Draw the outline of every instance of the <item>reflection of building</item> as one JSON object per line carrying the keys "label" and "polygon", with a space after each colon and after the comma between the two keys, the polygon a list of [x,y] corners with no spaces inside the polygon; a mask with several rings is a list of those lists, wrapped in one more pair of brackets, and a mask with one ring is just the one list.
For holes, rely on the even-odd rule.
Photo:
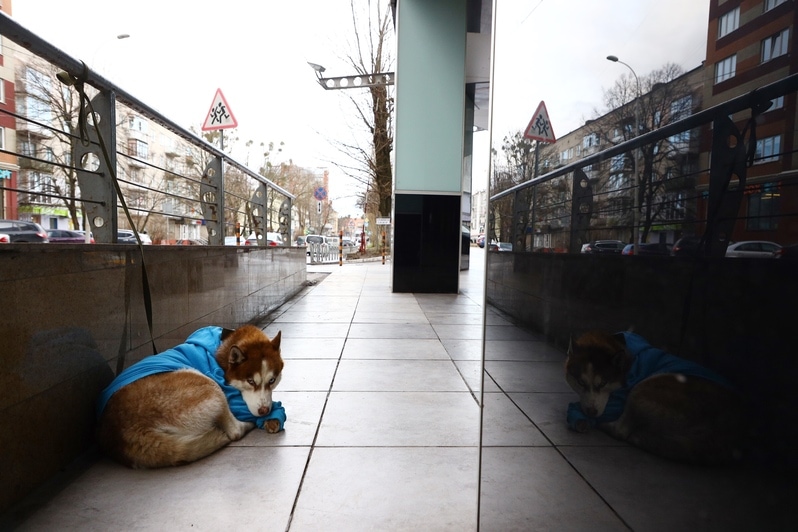
{"label": "reflection of building", "polygon": [[[701,108],[701,95],[705,68],[700,67],[671,79],[666,70],[653,73],[655,77],[643,79],[650,88],[638,101],[632,101],[559,138],[556,143],[542,148],[540,166],[544,171],[566,165],[633,138],[635,124],[638,120],[641,134],[690,116]],[[686,230],[691,230],[694,213],[695,186],[699,148],[699,132],[696,128],[643,147],[637,155],[638,176],[643,185],[640,197],[640,238],[646,242],[673,242]],[[635,151],[617,155],[605,161],[582,168],[593,188],[593,213],[591,218],[589,239],[615,239],[632,242],[633,212],[635,188],[634,163]],[[570,236],[570,182],[559,178],[536,187],[534,202],[535,233],[534,242],[527,242],[527,249],[545,247],[567,249]],[[636,121],[635,110],[639,115]]]}
{"label": "reflection of building", "polygon": [[[4,53],[5,49],[4,37],[0,37],[0,149],[14,152],[12,147],[16,145],[16,126],[13,114],[7,114],[15,112],[15,95],[14,91],[15,79],[15,61],[13,55]],[[12,189],[17,189],[17,158],[11,154],[0,152],[0,187]],[[0,188],[0,218],[7,219],[18,219],[16,193],[12,190],[7,191]],[[11,2],[0,4],[0,10],[11,16]]]}
{"label": "reflection of building", "polygon": [[[705,106],[709,107],[786,77],[798,70],[795,53],[796,10],[795,2],[784,0],[742,0],[734,3],[711,0],[706,55],[707,82],[704,91]],[[781,216],[798,211],[798,165],[793,154],[798,143],[795,133],[797,110],[795,93],[773,100],[771,107],[756,120],[756,161],[747,170],[746,190],[737,222],[731,236],[732,240],[771,240],[783,244],[798,242],[798,218]],[[711,144],[711,129],[707,127],[702,151],[701,168],[709,168]],[[737,113],[732,118],[740,131],[745,127],[751,112]],[[708,176],[705,172],[701,177],[700,189],[707,191]],[[706,203],[701,201],[699,215],[706,215]],[[732,188],[736,188],[736,181],[732,181]]]}

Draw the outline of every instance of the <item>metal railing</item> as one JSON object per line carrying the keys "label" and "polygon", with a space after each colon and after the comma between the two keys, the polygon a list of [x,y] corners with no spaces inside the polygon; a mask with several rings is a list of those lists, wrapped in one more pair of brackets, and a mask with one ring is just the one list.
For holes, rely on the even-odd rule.
{"label": "metal railing", "polygon": [[97,243],[117,243],[117,229],[133,229],[140,234],[148,234],[154,244],[195,243],[221,245],[239,230],[242,242],[254,233],[254,241],[266,243],[266,232],[280,232],[285,242],[291,241],[292,194],[165,116],[15,22],[0,12],[0,32],[4,39],[3,53],[6,69],[13,69],[15,97],[0,105],[0,124],[5,124],[0,157],[0,192],[2,196],[0,217],[38,222],[46,229],[79,229],[90,231]]}

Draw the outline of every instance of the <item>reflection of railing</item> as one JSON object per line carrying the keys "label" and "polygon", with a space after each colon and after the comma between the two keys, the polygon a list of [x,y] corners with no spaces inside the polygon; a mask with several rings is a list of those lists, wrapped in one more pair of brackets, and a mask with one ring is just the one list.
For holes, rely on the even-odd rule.
{"label": "reflection of railing", "polygon": [[[682,235],[695,235],[701,239],[701,254],[722,256],[730,240],[775,240],[782,244],[793,244],[795,236],[776,229],[786,227],[798,214],[789,207],[798,195],[798,166],[782,164],[765,173],[759,169],[763,163],[794,158],[783,138],[791,138],[789,131],[784,130],[779,153],[772,153],[779,143],[767,135],[758,134],[754,124],[772,101],[798,90],[798,73],[730,100],[598,152],[588,151],[585,157],[540,176],[502,190],[502,183],[513,184],[513,170],[495,172],[489,210],[489,239],[513,242],[513,251],[554,251],[578,253],[584,244],[593,240],[610,239],[631,242],[636,229],[645,237],[642,242],[672,243]],[[628,162],[638,148],[650,154],[636,176],[628,173]],[[700,146],[698,133],[691,143],[683,140],[692,132],[701,131],[712,137],[712,146]],[[668,157],[652,162],[663,142],[671,147]],[[736,123],[729,118],[738,113]],[[778,209],[779,199],[786,208]],[[633,216],[636,204],[638,216]]]}
{"label": "reflection of railing", "polygon": [[[284,241],[291,241],[290,217],[293,195],[163,115],[0,13],[0,33],[5,39],[2,54],[17,63],[17,107],[0,104],[0,115],[16,120],[16,143],[7,142],[0,155],[16,157],[21,162],[10,178],[0,180],[0,205],[11,206],[0,217],[33,220],[48,228],[75,229],[90,228],[97,243],[117,241],[116,229],[135,226],[139,233],[148,233],[155,244],[170,244],[182,239],[207,240],[210,245],[223,245],[225,235],[233,235],[237,223],[245,239],[253,233],[264,238],[267,231],[282,233]],[[122,198],[129,209],[130,219],[123,213]],[[114,187],[112,176],[116,176],[119,191]],[[89,117],[84,126],[78,118]]]}

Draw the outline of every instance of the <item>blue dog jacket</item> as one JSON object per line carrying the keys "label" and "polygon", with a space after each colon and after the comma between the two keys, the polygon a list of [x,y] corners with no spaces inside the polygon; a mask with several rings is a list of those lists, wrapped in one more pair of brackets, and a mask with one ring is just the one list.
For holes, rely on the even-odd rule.
{"label": "blue dog jacket", "polygon": [[703,378],[707,379],[730,388],[734,387],[724,378],[699,364],[673,355],[652,346],[642,337],[631,332],[624,332],[623,334],[628,351],[634,358],[627,376],[625,385],[611,393],[604,411],[601,415],[595,418],[588,417],[582,412],[579,402],[569,403],[567,413],[567,423],[569,428],[576,430],[576,425],[579,420],[586,420],[592,429],[598,424],[615,421],[622,415],[630,390],[646,378],[660,374],[679,374]]}
{"label": "blue dog jacket", "polygon": [[287,416],[281,402],[274,400],[270,413],[264,416],[255,416],[251,414],[239,390],[225,383],[224,372],[215,359],[215,354],[221,344],[222,327],[210,326],[199,329],[191,334],[184,343],[161,353],[147,357],[126,369],[116,377],[100,396],[97,405],[97,417],[99,418],[112,395],[124,386],[146,376],[159,373],[170,372],[182,369],[194,369],[213,380],[220,386],[226,397],[231,411],[239,421],[252,422],[262,429],[267,420],[278,419],[282,431]]}

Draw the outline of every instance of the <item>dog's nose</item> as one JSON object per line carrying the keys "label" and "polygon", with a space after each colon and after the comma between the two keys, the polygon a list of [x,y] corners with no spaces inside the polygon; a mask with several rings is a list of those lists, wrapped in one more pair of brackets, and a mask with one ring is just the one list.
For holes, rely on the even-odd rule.
{"label": "dog's nose", "polygon": [[598,412],[596,408],[592,407],[588,407],[585,413],[590,417],[596,417],[598,416]]}
{"label": "dog's nose", "polygon": [[270,412],[271,408],[271,406],[260,406],[258,410],[258,414],[262,416],[265,415],[266,415]]}

